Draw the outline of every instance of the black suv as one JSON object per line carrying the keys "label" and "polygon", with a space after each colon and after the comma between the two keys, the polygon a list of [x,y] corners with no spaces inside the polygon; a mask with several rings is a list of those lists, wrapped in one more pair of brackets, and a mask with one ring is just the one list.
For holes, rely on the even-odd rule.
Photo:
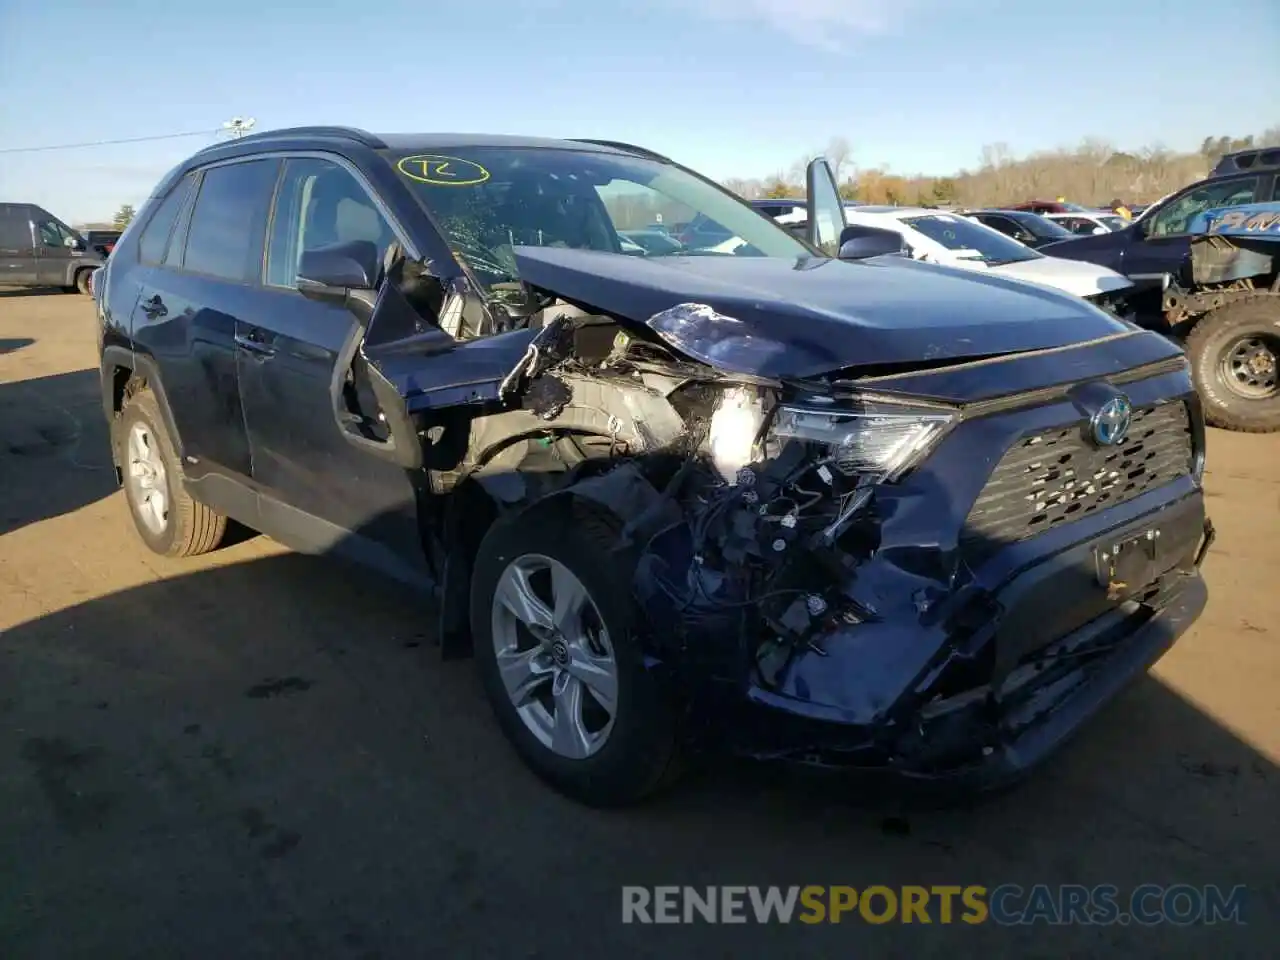
{"label": "black suv", "polygon": [[76,231],[38,205],[29,203],[0,203],[0,285],[28,287],[61,287],[72,292],[90,293],[90,275],[104,263],[107,255],[99,250]]}
{"label": "black suv", "polygon": [[[712,182],[654,153],[626,144],[471,136],[377,136],[343,128],[305,128],[252,135],[199,152],[162,180],[94,283],[101,324],[102,391],[118,470],[138,534],[157,553],[177,557],[215,549],[231,518],[300,550],[348,555],[427,593],[444,655],[474,655],[498,721],[526,763],[557,787],[592,804],[634,801],[663,783],[688,751],[713,745],[757,756],[877,770],[972,789],[1015,779],[1167,650],[1207,602],[1198,567],[1209,540],[1202,489],[1204,427],[1182,353],[1164,337],[1137,330],[1077,298],[1045,288],[901,258],[898,234],[849,226],[825,160],[808,169],[807,239],[796,238]],[[703,218],[728,239],[712,249],[653,254],[618,240],[624,222]]]}

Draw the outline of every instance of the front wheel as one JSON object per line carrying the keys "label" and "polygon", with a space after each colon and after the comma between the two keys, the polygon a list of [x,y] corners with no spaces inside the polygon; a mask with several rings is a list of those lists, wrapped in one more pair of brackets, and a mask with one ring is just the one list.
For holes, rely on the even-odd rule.
{"label": "front wheel", "polygon": [[611,806],[637,802],[674,778],[678,766],[677,707],[667,685],[647,663],[635,631],[636,611],[630,584],[633,562],[609,550],[617,527],[595,510],[574,516],[564,507],[536,507],[514,519],[499,520],[484,539],[477,555],[471,593],[471,623],[478,670],[497,720],[523,761],[554,788],[589,805]]}
{"label": "front wheel", "polygon": [[1186,347],[1197,389],[1203,401],[1206,419],[1212,425],[1229,430],[1262,433],[1280,431],[1280,296],[1263,296],[1214,309],[1198,321],[1187,339]]}

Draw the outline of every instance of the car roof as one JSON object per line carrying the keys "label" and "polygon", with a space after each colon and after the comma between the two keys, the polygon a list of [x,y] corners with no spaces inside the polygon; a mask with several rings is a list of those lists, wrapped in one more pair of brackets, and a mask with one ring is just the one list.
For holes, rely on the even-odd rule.
{"label": "car roof", "polygon": [[846,207],[850,213],[879,215],[897,219],[909,217],[933,215],[955,215],[953,211],[949,211],[922,207],[903,207],[884,205],[862,205],[850,208]]}
{"label": "car roof", "polygon": [[152,196],[164,195],[177,180],[191,171],[206,164],[280,150],[321,150],[353,147],[372,151],[415,152],[430,153],[442,150],[463,150],[474,147],[505,147],[513,149],[540,149],[585,151],[622,156],[642,157],[673,164],[668,158],[646,148],[621,142],[591,139],[562,139],[509,135],[466,133],[409,133],[375,134],[358,128],[341,126],[306,126],[269,130],[209,145],[191,155],[174,167],[154,188]]}
{"label": "car roof", "polygon": [[193,157],[230,156],[291,147],[303,147],[343,142],[371,149],[397,152],[486,147],[553,149],[639,155],[660,158],[659,154],[642,147],[615,141],[588,139],[562,139],[512,135],[469,133],[373,133],[352,127],[328,126],[305,126],[264,131],[211,145],[197,152]]}
{"label": "car roof", "polygon": [[1211,179],[1245,172],[1275,170],[1280,169],[1280,147],[1263,147],[1246,149],[1225,154],[1219,159],[1206,179]]}

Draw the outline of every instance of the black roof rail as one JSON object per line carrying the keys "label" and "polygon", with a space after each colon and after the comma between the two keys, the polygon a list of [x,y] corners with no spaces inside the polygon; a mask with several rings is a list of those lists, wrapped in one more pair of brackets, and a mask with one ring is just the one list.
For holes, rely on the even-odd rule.
{"label": "black roof rail", "polygon": [[1257,169],[1266,171],[1280,166],[1280,147],[1263,147],[1246,149],[1225,154],[1221,157],[1211,172],[1211,177]]}
{"label": "black roof rail", "polygon": [[201,152],[215,149],[219,147],[248,140],[287,139],[309,137],[320,137],[352,140],[372,149],[386,149],[386,144],[382,139],[373,134],[358,128],[341,126],[322,126],[318,125],[283,128],[262,131],[228,141],[223,141],[204,148]]}
{"label": "black roof rail", "polygon": [[620,141],[585,138],[571,138],[570,142],[576,142],[607,147],[648,157],[666,162],[672,162],[669,158],[652,150],[632,144]]}

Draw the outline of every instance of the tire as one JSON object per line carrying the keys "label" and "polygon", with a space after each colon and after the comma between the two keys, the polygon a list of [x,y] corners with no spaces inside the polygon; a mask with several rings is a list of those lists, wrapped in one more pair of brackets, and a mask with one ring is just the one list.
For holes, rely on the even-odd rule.
{"label": "tire", "polygon": [[[118,460],[123,470],[125,495],[134,524],[141,539],[154,552],[165,557],[187,557],[209,552],[221,544],[227,528],[227,519],[190,497],[182,482],[181,466],[164,423],[156,396],[144,387],[126,398],[116,422],[115,438]],[[162,490],[166,508],[161,522],[152,506],[157,501],[145,499],[145,483],[140,475],[149,473],[151,490]],[[144,437],[150,441],[143,444],[148,454],[140,458],[130,443],[141,443]],[[147,462],[159,463],[161,470],[147,469]]]}
{"label": "tire", "polygon": [[85,269],[77,272],[75,276],[74,290],[83,295],[90,295],[89,280],[92,270]]}
{"label": "tire", "polygon": [[[1264,433],[1280,431],[1280,385],[1277,381],[1276,363],[1280,361],[1280,296],[1263,296],[1219,307],[1199,319],[1187,339],[1186,347],[1194,381],[1203,403],[1207,422],[1214,426],[1233,431]],[[1252,341],[1260,342],[1270,353],[1270,388],[1247,389],[1225,368],[1238,345]]]}
{"label": "tire", "polygon": [[[657,671],[646,668],[642,645],[633,627],[637,620],[630,580],[635,561],[609,551],[618,526],[612,517],[595,508],[565,505],[542,507],[496,522],[479,546],[472,579],[470,613],[476,662],[484,688],[499,725],[524,763],[553,788],[589,806],[610,807],[636,803],[672,783],[680,772],[679,706],[667,680]],[[496,594],[509,569],[544,561],[559,565],[576,579],[588,597],[579,625],[603,625],[616,682],[613,715],[604,738],[588,755],[570,756],[540,738],[514,702],[500,671],[495,635],[501,644],[514,635],[533,646],[538,641],[527,629],[509,633],[502,623],[515,622]],[[580,683],[582,730],[588,726],[588,707],[593,707],[597,728],[607,714],[592,689]],[[561,681],[546,679],[539,686],[540,696],[549,698]],[[543,636],[541,663],[554,669],[551,647]],[[589,631],[566,629],[562,636],[569,639]],[[580,665],[583,647],[570,655]],[[540,584],[535,574],[533,584],[550,587],[550,577]],[[574,677],[567,669],[560,676]],[[585,746],[585,736],[575,746]]]}

